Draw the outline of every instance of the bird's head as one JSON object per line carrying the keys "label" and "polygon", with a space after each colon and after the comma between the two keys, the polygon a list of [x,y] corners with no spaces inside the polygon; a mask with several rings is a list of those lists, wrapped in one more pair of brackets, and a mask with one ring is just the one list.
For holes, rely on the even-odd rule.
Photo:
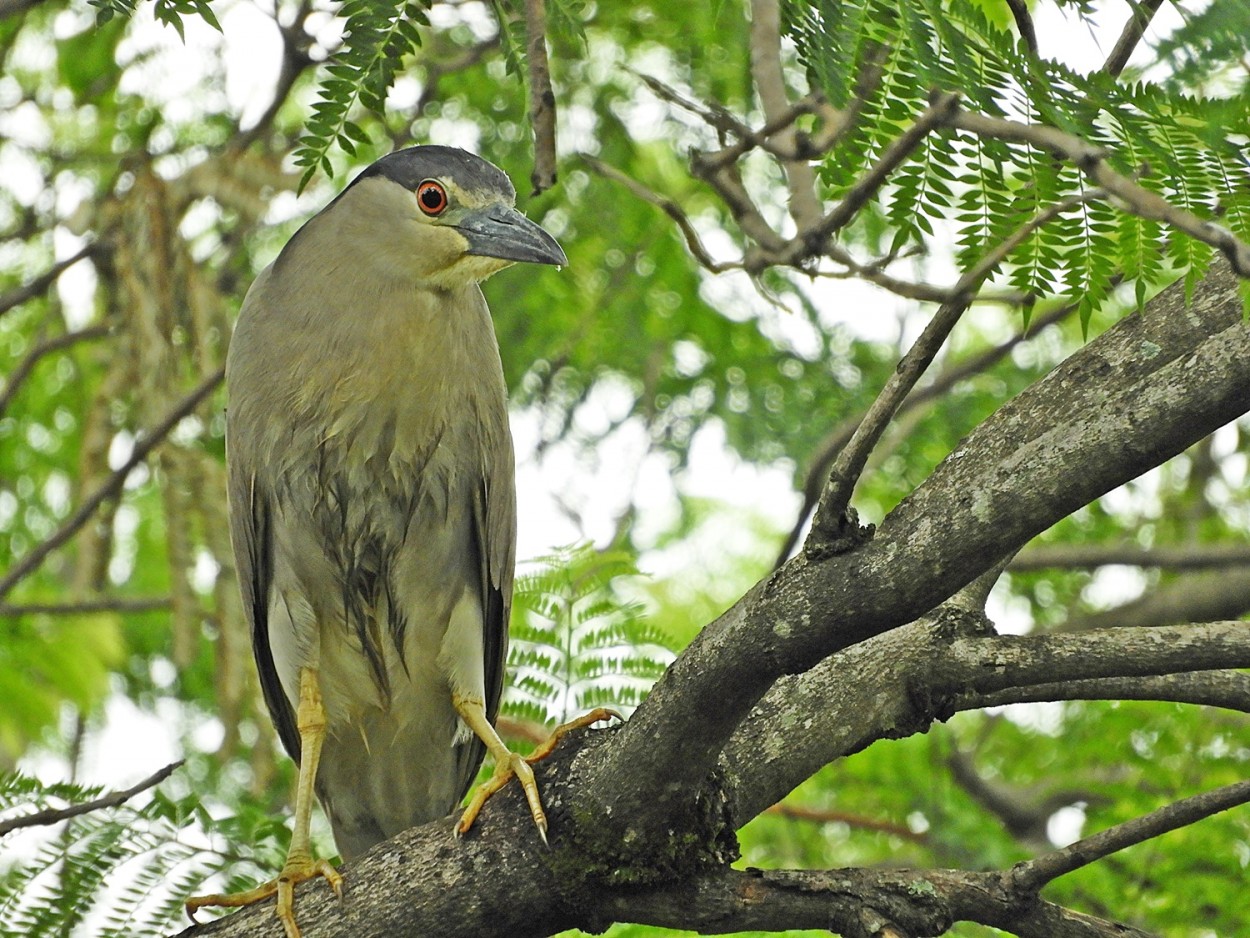
{"label": "bird's head", "polygon": [[358,176],[322,214],[347,229],[341,235],[355,247],[366,247],[373,261],[428,286],[449,289],[480,281],[517,261],[564,266],[568,258],[553,237],[515,208],[515,190],[506,174],[492,164],[462,149],[440,146],[419,146],[400,150],[379,159]]}

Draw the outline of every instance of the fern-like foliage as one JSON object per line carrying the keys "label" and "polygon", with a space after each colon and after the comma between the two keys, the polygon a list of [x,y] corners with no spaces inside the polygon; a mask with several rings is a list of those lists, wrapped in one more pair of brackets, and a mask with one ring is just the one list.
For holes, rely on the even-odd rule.
{"label": "fern-like foliage", "polygon": [[321,84],[319,101],[315,103],[303,137],[295,153],[295,163],[305,168],[300,184],[301,191],[319,167],[330,176],[334,175],[328,152],[335,144],[354,156],[357,144],[369,142],[366,132],[349,117],[356,102],[378,114],[382,113],[386,97],[403,58],[418,49],[421,43],[419,25],[428,25],[427,11],[434,0],[345,0],[341,12],[346,21],[342,48],[325,70],[329,74]]}
{"label": "fern-like foliage", "polygon": [[[70,935],[76,929],[103,938],[136,938],[169,934],[184,916],[183,903],[209,876],[229,869],[228,892],[245,888],[261,877],[261,870],[244,858],[211,850],[204,832],[227,844],[242,843],[280,857],[288,837],[282,824],[256,815],[216,822],[201,806],[199,796],[187,793],[175,798],[157,788],[143,807],[125,805],[88,812],[66,821],[59,830],[43,829],[45,835],[34,848],[5,851],[5,862],[0,868],[0,936],[31,937]],[[104,793],[102,788],[62,783],[46,784],[23,773],[0,773],[0,818],[27,815],[40,809],[90,802]],[[26,841],[37,828],[6,836],[6,846],[21,837]]]}
{"label": "fern-like foliage", "polygon": [[608,706],[628,711],[638,704],[674,657],[666,635],[642,619],[640,604],[622,599],[619,587],[622,579],[638,575],[631,556],[618,551],[598,552],[589,543],[560,549],[531,563],[517,579],[511,633],[510,670],[512,678],[504,706],[507,713],[540,723],[567,719],[596,706]]}
{"label": "fern-like foliage", "polygon": [[[854,127],[824,161],[820,171],[833,199],[847,192],[893,139],[923,111],[934,89],[958,93],[966,109],[1025,123],[1052,126],[1103,148],[1112,168],[1184,209],[1219,222],[1244,239],[1250,232],[1250,167],[1237,134],[1250,132],[1250,93],[1243,79],[1239,93],[1219,99],[1198,96],[1169,85],[1121,82],[1102,72],[1082,74],[1060,63],[1034,56],[969,0],[927,0],[901,4],[887,0],[793,0],[786,5],[787,27],[811,80],[837,107],[858,106]],[[1088,197],[1089,184],[1079,168],[1026,145],[946,130],[929,136],[884,188],[870,220],[848,235],[861,238],[884,218],[892,235],[891,252],[921,248],[940,220],[953,219],[957,228],[957,259],[965,270],[1046,207],[1065,200],[1071,207],[1051,223],[1032,232],[1006,260],[1006,276],[1014,286],[1036,295],[1065,295],[1079,300],[1085,323],[1121,279],[1133,283],[1139,299],[1170,272],[1198,277],[1213,253],[1208,245]],[[1230,43],[1227,21],[1203,26],[1212,43]],[[1250,13],[1242,30],[1233,30],[1245,47],[1250,28]],[[1238,0],[1226,12],[1246,6]]]}

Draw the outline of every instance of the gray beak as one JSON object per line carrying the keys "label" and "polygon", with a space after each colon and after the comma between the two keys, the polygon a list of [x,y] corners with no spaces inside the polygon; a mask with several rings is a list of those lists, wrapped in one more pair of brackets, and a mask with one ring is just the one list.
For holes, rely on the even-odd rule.
{"label": "gray beak", "polygon": [[565,266],[568,262],[565,254],[555,239],[542,228],[515,209],[499,205],[466,214],[454,227],[469,241],[469,254],[506,260]]}

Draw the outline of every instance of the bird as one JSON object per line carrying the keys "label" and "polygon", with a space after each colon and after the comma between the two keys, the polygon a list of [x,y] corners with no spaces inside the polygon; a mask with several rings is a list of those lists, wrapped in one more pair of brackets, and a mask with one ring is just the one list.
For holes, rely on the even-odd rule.
{"label": "bird", "polygon": [[570,729],[613,715],[599,710],[563,726],[528,759],[511,752],[494,729],[503,686],[516,545],[515,469],[500,351],[480,282],[515,262],[565,267],[567,256],[552,235],[515,208],[515,190],[506,173],[473,153],[449,146],[423,145],[394,151],[370,165],[299,229],[246,293],[227,354],[226,450],[230,533],[263,696],[284,748],[298,764],[292,840],[279,877],[244,893],[193,897],[187,913],[209,906],[242,906],[277,895],[277,913],[289,938],[300,938],[294,912],[294,886],[321,877],[342,897],[342,873],[312,852],[309,827],[314,795],[327,815],[339,854],[347,861],[405,829],[446,816],[463,800],[488,749],[495,760],[494,773],[475,795],[455,828],[466,833],[487,798],[517,776],[539,832],[546,840],[546,821],[530,764]]}

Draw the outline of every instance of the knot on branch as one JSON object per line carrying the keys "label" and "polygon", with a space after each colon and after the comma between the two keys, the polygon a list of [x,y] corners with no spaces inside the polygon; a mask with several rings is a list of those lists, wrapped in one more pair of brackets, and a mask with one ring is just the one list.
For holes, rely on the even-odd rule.
{"label": "knot on branch", "polygon": [[807,560],[815,562],[840,554],[846,553],[871,540],[875,530],[875,525],[860,526],[857,511],[848,505],[837,517],[831,517],[831,513],[818,510],[811,530],[802,550]]}

